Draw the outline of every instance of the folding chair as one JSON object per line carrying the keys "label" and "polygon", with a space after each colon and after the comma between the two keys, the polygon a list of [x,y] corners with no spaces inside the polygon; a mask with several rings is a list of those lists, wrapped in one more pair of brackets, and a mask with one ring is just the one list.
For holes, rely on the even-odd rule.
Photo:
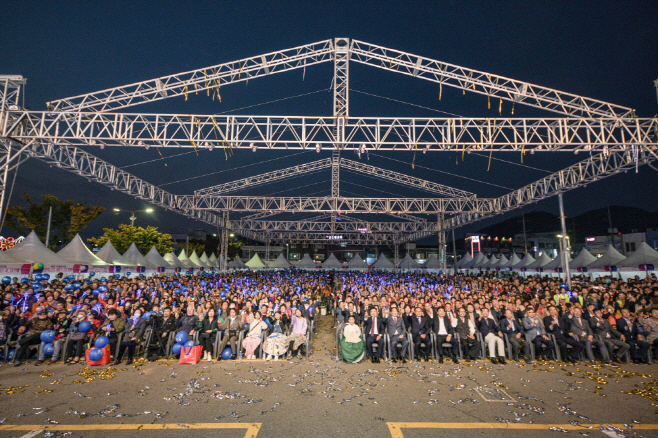
{"label": "folding chair", "polygon": [[486,345],[484,341],[484,338],[480,332],[476,332],[476,340],[480,342],[481,346],[481,355],[482,359],[486,359],[487,355],[486,357],[487,350],[486,349]]}

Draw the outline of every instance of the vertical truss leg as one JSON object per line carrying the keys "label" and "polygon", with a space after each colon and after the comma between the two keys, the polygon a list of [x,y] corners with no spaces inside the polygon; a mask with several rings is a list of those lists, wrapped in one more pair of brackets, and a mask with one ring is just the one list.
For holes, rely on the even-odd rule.
{"label": "vertical truss leg", "polygon": [[[340,196],[340,186],[339,182],[340,174],[340,151],[344,146],[345,128],[344,123],[346,118],[349,114],[349,39],[343,38],[335,38],[334,43],[334,85],[333,114],[337,121],[334,130],[335,144],[332,152],[331,167],[331,197],[335,199]],[[332,234],[335,233],[337,212],[333,212],[331,220],[332,224]]]}
{"label": "vertical truss leg", "polygon": [[[230,230],[226,226],[222,229],[221,242],[220,265],[220,271],[225,273],[228,269],[228,247]],[[228,224],[229,215],[228,211],[224,211],[223,214],[225,224]]]}
{"label": "vertical truss leg", "polygon": [[394,248],[394,263],[396,268],[399,262],[399,244],[397,243],[395,243]]}
{"label": "vertical truss leg", "polygon": [[265,261],[266,265],[269,261],[270,259],[270,240],[269,233],[267,233],[266,244]]}
{"label": "vertical truss leg", "polygon": [[446,241],[445,222],[444,217],[444,213],[439,213],[437,220],[437,227],[439,231],[438,236],[438,254],[441,265],[441,270],[445,271],[447,266]]}

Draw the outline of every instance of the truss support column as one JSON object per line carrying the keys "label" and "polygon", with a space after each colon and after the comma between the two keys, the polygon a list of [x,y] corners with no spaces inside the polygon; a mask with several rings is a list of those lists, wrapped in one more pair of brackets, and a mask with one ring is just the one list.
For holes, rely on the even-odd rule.
{"label": "truss support column", "polygon": [[560,192],[558,194],[560,216],[561,228],[561,252],[560,257],[562,257],[563,272],[565,273],[567,286],[571,289],[571,279],[568,255],[568,251],[569,245],[568,237],[566,229],[566,224],[564,211],[563,194],[564,193]]}
{"label": "truss support column", "polygon": [[457,267],[456,248],[455,235],[455,231],[454,226],[451,230],[452,234],[453,258],[453,271],[456,276],[457,273]]}
{"label": "truss support column", "polygon": [[438,254],[441,265],[441,270],[445,271],[447,269],[446,238],[445,226],[444,213],[440,213],[437,217],[437,229],[439,230],[438,235]]}
{"label": "truss support column", "polygon": [[228,224],[229,215],[228,211],[224,211],[223,214],[224,226],[222,229],[221,242],[220,265],[220,271],[225,273],[228,269],[228,246],[230,230],[229,231]]}
{"label": "truss support column", "polygon": [[396,268],[399,262],[399,244],[396,242],[394,246],[394,264]]}
{"label": "truss support column", "polygon": [[265,259],[264,261],[266,264],[269,263],[270,257],[270,241],[271,241],[269,233],[266,233],[266,242]]}
{"label": "truss support column", "polygon": [[[334,135],[335,139],[334,149],[332,150],[331,165],[331,197],[335,199],[340,197],[340,151],[344,148],[345,132],[345,121],[349,114],[349,39],[345,38],[336,38],[334,41],[334,84],[333,115],[335,119]],[[332,213],[332,234],[335,229],[335,225],[337,212]]]}

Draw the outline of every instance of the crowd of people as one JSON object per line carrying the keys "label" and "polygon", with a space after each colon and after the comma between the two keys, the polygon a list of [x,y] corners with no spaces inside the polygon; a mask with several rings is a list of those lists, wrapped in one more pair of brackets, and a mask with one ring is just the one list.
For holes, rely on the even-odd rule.
{"label": "crowd of people", "polygon": [[[508,274],[458,275],[377,271],[305,271],[290,269],[271,271],[246,271],[193,275],[90,278],[84,280],[58,275],[51,279],[14,279],[4,284],[0,308],[0,349],[14,350],[13,365],[19,366],[36,355],[34,364],[85,363],[85,351],[93,346],[93,338],[107,337],[114,364],[133,361],[138,349],[152,360],[167,354],[172,334],[184,331],[202,347],[204,360],[219,358],[228,346],[233,360],[240,355],[253,360],[259,351],[267,361],[300,354],[307,346],[320,305],[336,318],[340,355],[350,364],[367,358],[378,364],[389,350],[390,360],[406,362],[413,348],[414,356],[424,360],[474,360],[487,355],[493,363],[506,364],[506,356],[518,361],[522,350],[525,361],[531,362],[533,356],[549,360],[601,362],[614,366],[628,357],[635,363],[648,363],[658,352],[658,280],[653,276],[625,281],[613,278],[575,278],[570,289],[558,279]],[[50,329],[55,333],[52,342],[45,342],[41,335]]]}

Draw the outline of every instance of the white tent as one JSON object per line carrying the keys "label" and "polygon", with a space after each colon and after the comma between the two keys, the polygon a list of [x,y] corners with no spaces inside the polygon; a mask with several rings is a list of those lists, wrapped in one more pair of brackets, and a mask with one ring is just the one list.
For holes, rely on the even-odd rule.
{"label": "white tent", "polygon": [[[426,269],[441,269],[441,263],[439,259],[433,254],[431,254],[428,258],[423,265]],[[460,263],[466,259],[466,257],[469,257],[469,261],[472,259],[469,253],[464,258],[457,263],[458,267]]]}
{"label": "white tent", "polygon": [[479,262],[476,261],[473,265],[474,268],[482,268],[486,266],[490,259],[483,254]]}
{"label": "white tent", "polygon": [[144,257],[147,261],[154,265],[158,267],[168,267],[170,266],[169,262],[164,259],[159,253],[154,244],[149,251]]}
{"label": "white tent", "polygon": [[117,251],[109,239],[103,246],[95,255],[101,260],[105,262],[110,265],[129,265],[130,263]]}
{"label": "white tent", "polygon": [[57,254],[70,262],[75,264],[98,265],[106,265],[106,263],[92,253],[84,243],[77,233],[74,238],[65,247],[60,250]]}
{"label": "white tent", "polygon": [[541,256],[540,256],[532,263],[525,267],[528,269],[536,269],[545,267],[547,265],[553,261],[545,252],[542,252]]}
{"label": "white tent", "polygon": [[609,244],[605,253],[599,258],[587,266],[588,269],[603,269],[607,266],[615,266],[622,261],[626,259],[626,257],[617,251],[612,244]]}
{"label": "white tent", "polygon": [[157,267],[143,257],[133,241],[128,250],[122,256],[132,265],[138,266],[142,266],[148,268],[152,268]]}
{"label": "white tent", "polygon": [[218,258],[216,257],[214,253],[210,253],[212,254],[208,258],[211,263],[212,266],[218,266],[219,264]]}
{"label": "white tent", "polygon": [[518,269],[529,268],[531,264],[532,264],[536,261],[528,252],[518,263],[511,266],[512,269]]}
{"label": "white tent", "polygon": [[246,269],[247,267],[240,257],[236,255],[236,257],[228,263],[228,267],[231,268],[242,269]]}
{"label": "white tent", "polygon": [[380,254],[380,255],[376,261],[372,264],[372,267],[378,269],[389,269],[394,268],[394,264],[383,255],[385,254]]}
{"label": "white tent", "polygon": [[16,263],[41,263],[49,265],[61,265],[64,266],[73,264],[47,248],[39,239],[35,232],[33,230],[21,243],[6,251],[7,255]]}
{"label": "white tent", "polygon": [[493,269],[504,268],[505,266],[509,261],[505,255],[503,254],[501,254],[500,258],[495,264],[491,265],[492,270]]}
{"label": "white tent", "polygon": [[319,265],[312,260],[308,254],[307,252],[295,265],[296,268],[302,269],[306,269],[315,268]]}
{"label": "white tent", "polygon": [[187,266],[180,261],[176,256],[174,252],[172,250],[172,252],[165,254],[163,258],[166,261],[173,267],[178,268],[187,268]]}
{"label": "white tent", "polygon": [[596,257],[591,254],[586,248],[583,248],[579,254],[569,263],[570,269],[576,269],[584,267],[596,261]]}
{"label": "white tent", "polygon": [[618,263],[617,266],[635,268],[639,268],[639,265],[644,265],[652,263],[658,258],[658,252],[653,249],[647,244],[645,242],[641,242],[637,249],[634,253],[624,260]]}
{"label": "white tent", "polygon": [[7,251],[0,251],[0,264],[6,264],[17,263],[8,253]]}
{"label": "white tent", "polygon": [[347,264],[348,269],[366,269],[368,268],[368,264],[363,260],[361,256],[357,253]]}
{"label": "white tent", "polygon": [[191,262],[188,257],[185,249],[183,249],[178,256],[178,260],[186,267],[191,268],[197,268],[198,266]]}
{"label": "white tent", "polygon": [[201,267],[205,267],[206,265],[203,264],[196,253],[196,251],[192,251],[194,252],[189,256],[189,260],[194,264],[197,266]]}
{"label": "white tent", "polygon": [[520,262],[521,262],[521,260],[517,255],[516,253],[513,253],[513,255],[511,259],[505,264],[500,267],[503,268],[511,268]]}
{"label": "white tent", "polygon": [[486,259],[486,257],[482,252],[478,252],[473,259],[468,262],[463,264],[461,268],[467,269],[471,269],[478,266],[478,265],[482,263],[482,261]]}
{"label": "white tent", "polygon": [[249,261],[245,263],[246,266],[251,269],[263,269],[267,267],[266,265],[261,259],[257,253],[249,260]]}
{"label": "white tent", "polygon": [[496,255],[492,255],[488,261],[487,263],[482,266],[485,269],[492,270],[494,265],[497,263],[498,263],[499,259],[494,256]]}
{"label": "white tent", "polygon": [[404,269],[420,269],[421,265],[414,260],[410,255],[408,252],[403,259],[399,262],[398,263],[397,268]]}
{"label": "white tent", "polygon": [[[557,257],[554,259],[549,263],[541,267],[544,269],[547,270],[561,269],[565,269],[565,267],[563,261],[563,254],[564,254],[561,250]],[[569,264],[570,264],[572,260],[570,256],[570,255],[567,254],[567,259]]]}
{"label": "white tent", "polygon": [[339,261],[333,253],[331,253],[329,257],[322,263],[322,268],[329,269],[335,269],[342,268],[343,264]]}
{"label": "white tent", "polygon": [[202,263],[203,266],[211,267],[215,267],[214,266],[211,262],[206,254],[205,250],[199,259]]}
{"label": "white tent", "polygon": [[[457,263],[457,267],[460,268],[464,267],[466,264],[470,263],[473,259],[473,258],[470,253],[466,253],[466,255],[458,262]],[[426,260],[425,266],[429,268],[428,263],[432,258],[434,256],[430,256],[427,261]],[[434,257],[437,261],[438,263],[438,258]],[[439,264],[440,266],[440,261]]]}
{"label": "white tent", "polygon": [[270,268],[287,268],[291,266],[289,262],[281,252],[278,257],[273,261],[268,264],[269,269]]}

